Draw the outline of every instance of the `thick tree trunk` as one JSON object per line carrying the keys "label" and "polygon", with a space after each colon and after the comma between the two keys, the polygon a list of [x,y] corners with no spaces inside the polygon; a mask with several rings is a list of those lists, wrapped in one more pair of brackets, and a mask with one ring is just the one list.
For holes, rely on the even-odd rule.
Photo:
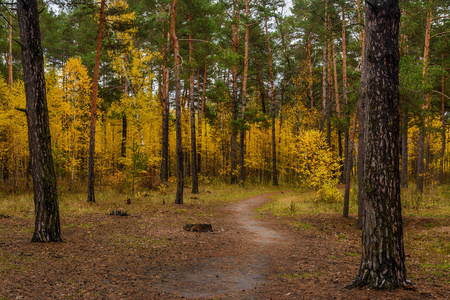
{"label": "thick tree trunk", "polygon": [[[194,90],[195,70],[192,65],[193,62],[192,59],[194,49],[192,37],[192,34],[189,34],[189,62],[191,63],[190,74],[189,96],[190,100],[190,116],[191,138],[191,162],[192,188],[192,193],[194,194],[198,193],[198,181],[197,158],[196,137],[195,114],[195,103]],[[190,15],[188,20],[192,21],[192,17]]]}
{"label": "thick tree trunk", "polygon": [[376,289],[391,289],[407,285],[400,196],[399,151],[399,102],[398,79],[399,65],[398,36],[400,16],[400,11],[398,7],[398,0],[381,0],[374,3],[366,0],[366,45],[364,53],[363,75],[361,79],[361,100],[366,103],[365,124],[366,138],[364,152],[366,162],[364,184],[366,200],[362,234],[362,242],[363,246],[360,269],[351,286],[369,286]]}
{"label": "thick tree trunk", "polygon": [[246,108],[247,88],[248,66],[249,39],[249,26],[248,22],[249,12],[249,0],[245,0],[245,4],[246,22],[245,26],[244,57],[244,70],[242,90],[242,102],[241,115],[242,123],[240,131],[240,153],[239,157],[240,173],[240,177],[239,179],[242,184],[244,184],[245,178],[245,162],[244,158],[245,152],[245,112]]}
{"label": "thick tree trunk", "polygon": [[174,66],[175,88],[176,121],[176,141],[177,163],[177,187],[175,203],[178,204],[183,204],[183,188],[184,184],[183,163],[182,135],[181,120],[181,87],[179,75],[180,60],[179,51],[179,45],[175,30],[176,20],[177,4],[177,0],[173,0],[171,22],[170,35],[173,42],[174,52],[174,59],[175,63]]}
{"label": "thick tree trunk", "polygon": [[94,69],[93,82],[93,89],[91,101],[91,118],[90,135],[89,154],[88,177],[88,193],[87,202],[95,202],[94,180],[95,178],[94,162],[95,156],[95,142],[96,120],[97,101],[98,85],[99,72],[101,53],[103,33],[104,13],[105,4],[105,0],[101,0],[99,25],[97,41],[96,56]]}
{"label": "thick tree trunk", "polygon": [[49,119],[46,96],[46,90],[43,53],[41,43],[38,8],[36,0],[22,0],[17,2],[17,8],[22,48],[22,58],[26,99],[26,109],[30,155],[34,193],[35,213],[35,226],[32,242],[62,242],[60,229],[59,208],[55,173],[52,154]]}

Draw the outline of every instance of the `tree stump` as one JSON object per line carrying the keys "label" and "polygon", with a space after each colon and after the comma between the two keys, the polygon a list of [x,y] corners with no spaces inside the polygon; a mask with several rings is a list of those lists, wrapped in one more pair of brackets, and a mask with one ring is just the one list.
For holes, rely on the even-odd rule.
{"label": "tree stump", "polygon": [[194,232],[213,232],[212,225],[210,224],[187,224],[183,226],[183,228],[185,231]]}

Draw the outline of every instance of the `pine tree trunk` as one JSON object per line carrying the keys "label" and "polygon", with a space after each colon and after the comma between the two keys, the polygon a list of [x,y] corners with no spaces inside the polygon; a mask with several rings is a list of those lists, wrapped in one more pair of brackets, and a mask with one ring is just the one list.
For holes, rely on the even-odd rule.
{"label": "pine tree trunk", "polygon": [[177,187],[175,203],[178,204],[183,204],[183,188],[184,184],[183,163],[182,132],[181,123],[181,87],[179,75],[180,60],[178,39],[175,32],[176,19],[177,5],[177,0],[173,0],[171,22],[170,35],[173,42],[174,52],[174,59],[175,63],[174,66],[175,88],[176,122],[176,142],[177,164]]}
{"label": "pine tree trunk", "polygon": [[260,70],[258,60],[259,59],[255,58],[255,64],[257,79],[259,87],[260,94],[261,100],[261,108],[264,115],[267,113],[266,107],[265,96],[266,98],[266,93],[263,80],[262,79]]}
{"label": "pine tree trunk", "polygon": [[10,6],[11,10],[10,9],[9,28],[9,38],[8,40],[9,44],[7,64],[8,74],[7,80],[7,84],[9,87],[11,92],[13,88],[13,70],[12,43],[13,29],[12,24],[13,20],[12,11],[13,7],[13,3],[11,2]]}
{"label": "pine tree trunk", "polygon": [[202,139],[203,134],[202,130],[203,124],[203,120],[205,111],[206,99],[206,93],[207,71],[207,65],[205,65],[204,70],[203,83],[201,101],[201,106],[198,119],[198,133],[199,137],[198,152],[198,171],[200,174],[204,174],[203,170],[202,172],[202,157],[201,153],[203,145],[203,137]]}
{"label": "pine tree trunk", "polygon": [[418,140],[418,144],[417,165],[417,173],[416,188],[416,192],[420,194],[422,194],[424,185],[423,179],[424,175],[424,124],[420,124],[420,128]]}
{"label": "pine tree trunk", "polygon": [[270,44],[269,40],[268,23],[267,16],[265,16],[265,24],[266,40],[268,52],[269,67],[270,77],[270,91],[271,105],[272,127],[272,183],[274,186],[278,186],[277,164],[276,153],[276,138],[275,117],[276,109],[274,91],[274,77],[273,72],[272,57]]}
{"label": "pine tree trunk", "polygon": [[365,167],[364,186],[366,199],[362,235],[363,248],[360,269],[358,274],[350,286],[367,286],[377,289],[392,289],[407,285],[400,196],[399,151],[399,100],[398,79],[399,65],[398,36],[400,17],[400,11],[398,7],[398,0],[384,0],[376,2],[376,6],[366,0],[366,44],[364,54],[363,75],[361,79],[361,101],[366,103],[365,124],[366,137],[364,150],[365,160]]}
{"label": "pine tree trunk", "polygon": [[101,53],[103,33],[104,13],[105,4],[105,0],[101,0],[99,25],[97,41],[96,56],[94,69],[93,84],[93,89],[91,101],[91,119],[90,134],[89,155],[88,178],[88,193],[87,202],[95,202],[94,180],[95,178],[94,162],[95,156],[95,142],[96,120],[97,101],[98,85],[99,72]]}
{"label": "pine tree trunk", "polygon": [[31,242],[62,242],[60,229],[59,208],[56,180],[52,154],[48,109],[47,106],[43,51],[42,52],[37,0],[23,0],[17,2],[17,8],[22,48],[22,58],[26,100],[26,109],[31,167],[34,192],[35,214],[35,228]]}
{"label": "pine tree trunk", "polygon": [[164,60],[162,66],[162,128],[161,151],[160,178],[162,182],[167,182],[169,177],[169,69],[166,65],[166,61],[165,54],[169,47],[169,39],[163,48],[163,58]]}
{"label": "pine tree trunk", "polygon": [[349,208],[350,189],[351,181],[351,171],[353,167],[353,144],[354,134],[356,130],[356,126],[357,116],[355,116],[351,142],[349,140],[349,134],[350,126],[348,125],[350,121],[349,118],[349,106],[347,94],[347,52],[346,43],[345,10],[343,4],[342,9],[342,63],[343,85],[343,100],[345,107],[344,116],[346,125],[344,135],[344,161],[343,180],[345,184],[344,199],[344,203],[343,216],[348,218]]}
{"label": "pine tree trunk", "polygon": [[[446,146],[446,119],[445,98],[445,77],[443,73],[442,78],[442,101],[441,99],[442,107],[442,143],[440,157],[439,178],[439,184],[442,185],[443,183],[444,175],[443,177],[444,167],[444,158]],[[442,69],[444,69],[444,53],[442,53]]]}
{"label": "pine tree trunk", "polygon": [[[127,132],[127,118],[125,113],[123,113],[122,120],[122,128],[121,147],[121,158],[124,159],[126,158],[126,150]],[[121,166],[122,170],[124,168],[124,164],[122,163],[121,162]]]}
{"label": "pine tree trunk", "polygon": [[[192,65],[192,58],[194,49],[192,37],[192,34],[189,34],[189,62],[191,63],[190,74],[189,99],[190,97],[190,116],[191,138],[191,162],[190,160],[191,165],[192,185],[192,193],[194,194],[198,193],[198,183],[197,158],[196,137],[195,114],[195,102],[194,91],[195,71]],[[190,15],[188,20],[192,21],[192,17]]]}
{"label": "pine tree trunk", "polygon": [[346,156],[346,161],[344,169],[345,175],[344,174],[345,179],[344,202],[343,217],[348,217],[349,211],[350,188],[351,186],[351,173],[353,166],[353,159],[354,139],[356,131],[356,127],[358,120],[358,110],[357,108],[353,122],[352,131],[350,135],[346,134],[346,140],[347,150],[345,154]]}
{"label": "pine tree trunk", "polygon": [[406,188],[408,187],[408,113],[405,108],[403,112],[402,121],[401,143],[402,149],[402,155],[401,182],[401,187]]}
{"label": "pine tree trunk", "polygon": [[313,111],[314,105],[313,76],[313,65],[311,51],[311,38],[312,37],[308,36],[307,44],[306,49],[307,47],[307,53],[308,73],[308,85],[310,105],[310,110]]}
{"label": "pine tree trunk", "polygon": [[245,26],[244,57],[244,69],[242,91],[242,101],[241,116],[242,122],[240,132],[240,153],[239,157],[240,173],[240,177],[239,179],[242,184],[244,184],[245,178],[245,165],[244,161],[245,149],[245,112],[246,108],[247,88],[248,66],[249,39],[249,26],[248,22],[249,12],[249,0],[245,0],[245,4],[246,22]]}
{"label": "pine tree trunk", "polygon": [[[238,87],[237,83],[238,71],[238,67],[235,63],[232,68],[232,79],[233,83],[232,102],[232,130],[230,144],[231,153],[230,157],[231,161],[231,184],[237,183],[237,140],[238,130],[237,126],[238,112]],[[239,25],[233,23],[232,28],[232,48],[233,52],[238,53],[239,43]],[[236,2],[233,5],[233,16],[234,22],[239,23],[239,13],[236,7]]]}

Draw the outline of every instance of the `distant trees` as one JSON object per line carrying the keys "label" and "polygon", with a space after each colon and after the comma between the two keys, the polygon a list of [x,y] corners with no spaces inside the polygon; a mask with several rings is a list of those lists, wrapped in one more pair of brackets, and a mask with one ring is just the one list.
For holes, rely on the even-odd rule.
{"label": "distant trees", "polygon": [[[89,134],[89,111],[95,107],[86,100],[86,90],[93,89],[92,79],[95,73],[95,49],[101,1],[64,1],[58,10],[52,10],[55,4],[43,7],[40,14],[49,98],[50,122],[57,175],[71,191],[79,188],[95,170],[95,182],[133,190],[138,185],[156,189],[162,183],[171,184],[180,172],[183,176],[183,184],[194,192],[201,189],[201,183],[215,179],[234,183],[259,182],[306,184],[307,180],[314,181],[312,164],[305,164],[312,156],[298,142],[311,135],[319,145],[325,138],[327,155],[314,165],[326,166],[333,176],[347,185],[343,215],[348,215],[353,193],[360,192],[359,213],[363,212],[364,188],[351,189],[355,175],[361,172],[358,184],[364,184],[364,103],[358,103],[363,59],[364,21],[359,1],[337,1],[295,0],[291,15],[285,15],[282,0],[220,1],[178,1],[174,25],[178,42],[178,56],[174,52],[174,45],[170,35],[173,0],[144,1],[127,0],[106,1],[102,56],[99,64],[95,140],[95,162],[90,164],[87,138]],[[399,84],[402,116],[402,183],[414,180],[419,191],[438,180],[445,183],[449,173],[448,120],[448,42],[448,0],[427,2],[412,0],[402,3],[403,16],[400,28],[400,46],[402,53]],[[14,192],[26,188],[30,153],[23,150],[20,136],[24,127],[12,104],[21,102],[21,81],[17,79],[20,69],[15,43],[9,45],[16,33],[9,30],[9,5],[2,5],[0,11],[6,17],[0,20],[0,50],[5,58],[0,61],[0,73],[13,91],[2,96],[0,127],[0,162],[2,182]],[[313,184],[329,195],[338,195],[335,182],[325,185],[325,181]],[[13,126],[11,116],[21,126]],[[177,137],[184,142],[177,148]],[[326,171],[320,178],[330,178]],[[75,86],[78,79],[83,88]],[[178,154],[182,159],[178,169]],[[351,151],[358,145],[361,150]],[[15,78],[11,80],[11,69]]]}

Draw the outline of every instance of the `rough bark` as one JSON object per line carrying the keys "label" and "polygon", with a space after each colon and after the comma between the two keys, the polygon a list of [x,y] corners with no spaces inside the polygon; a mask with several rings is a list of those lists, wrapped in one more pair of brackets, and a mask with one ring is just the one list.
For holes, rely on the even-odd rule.
{"label": "rough bark", "polygon": [[400,194],[399,157],[399,96],[398,83],[399,59],[398,38],[400,15],[398,0],[380,0],[378,1],[366,1],[365,9],[366,15],[366,36],[363,68],[364,72],[361,78],[361,100],[366,103],[365,124],[366,138],[364,150],[365,162],[364,168],[365,210],[362,234],[362,254],[360,268],[358,274],[350,286],[367,286],[377,289],[392,289],[407,285]]}
{"label": "rough bark", "polygon": [[22,59],[26,99],[26,109],[31,166],[33,183],[35,211],[35,228],[31,242],[62,242],[60,228],[59,207],[55,173],[52,154],[50,130],[47,103],[43,53],[41,43],[38,8],[36,0],[19,0],[17,4],[17,9],[22,49]]}
{"label": "rough bark", "polygon": [[177,164],[177,187],[175,203],[178,204],[183,204],[183,188],[184,184],[183,163],[182,135],[181,120],[181,105],[180,101],[181,95],[181,87],[179,75],[180,60],[179,51],[179,45],[175,30],[176,20],[177,4],[177,0],[173,0],[172,7],[171,24],[170,31],[170,35],[173,42],[174,52],[174,62],[175,92],[176,118],[176,142]]}
{"label": "rough bark", "polygon": [[[189,92],[190,104],[189,102],[190,110],[190,117],[191,139],[191,165],[192,187],[192,193],[194,194],[198,193],[198,175],[197,164],[198,160],[197,159],[196,136],[195,113],[195,101],[194,92],[195,70],[193,66],[192,67],[193,60],[192,58],[194,49],[192,35],[190,32],[189,37],[189,61],[191,64],[190,71],[189,88]],[[190,15],[188,20],[192,21],[192,17]]]}
{"label": "rough bark", "polygon": [[101,0],[99,23],[97,41],[96,54],[94,70],[93,79],[93,90],[91,100],[91,115],[90,136],[89,153],[88,176],[88,191],[87,202],[95,202],[95,192],[94,188],[95,172],[94,168],[95,152],[95,142],[96,120],[97,101],[98,85],[99,71],[101,54],[103,34],[104,14],[105,4],[105,0]]}

